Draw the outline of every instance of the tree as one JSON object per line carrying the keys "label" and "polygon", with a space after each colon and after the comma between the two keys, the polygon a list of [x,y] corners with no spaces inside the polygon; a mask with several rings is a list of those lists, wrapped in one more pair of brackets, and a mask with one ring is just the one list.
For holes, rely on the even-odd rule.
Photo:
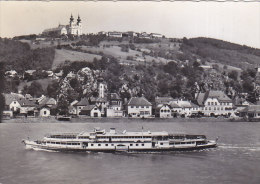
{"label": "tree", "polygon": [[169,62],[165,65],[164,64],[163,70],[167,73],[171,74],[172,75],[176,75],[177,71],[178,71],[178,67],[176,63],[171,61]]}
{"label": "tree", "polygon": [[56,98],[58,94],[59,90],[59,82],[56,81],[52,82],[52,83],[48,85],[47,90],[47,94],[49,97]]}
{"label": "tree", "polygon": [[237,81],[238,76],[238,72],[234,70],[232,71],[228,74],[228,77],[236,81]]}
{"label": "tree", "polygon": [[69,103],[65,97],[63,96],[59,98],[57,105],[57,111],[59,115],[68,115],[69,111],[68,106],[69,108]]}
{"label": "tree", "polygon": [[41,84],[38,82],[34,81],[34,83],[33,81],[29,87],[28,86],[28,90],[27,92],[34,97],[38,97],[42,95],[43,93],[44,95],[44,91]]}

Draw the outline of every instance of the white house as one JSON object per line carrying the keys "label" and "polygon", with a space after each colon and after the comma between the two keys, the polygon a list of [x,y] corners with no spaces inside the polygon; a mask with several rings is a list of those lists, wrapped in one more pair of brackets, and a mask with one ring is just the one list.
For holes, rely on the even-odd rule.
{"label": "white house", "polygon": [[18,100],[21,99],[19,96],[11,94],[4,94],[5,100],[5,110],[12,110],[14,112],[18,111],[21,107],[21,105]]}
{"label": "white house", "polygon": [[155,110],[155,114],[157,117],[164,118],[172,118],[171,106],[166,104],[161,104],[157,105],[157,106]]}
{"label": "white house", "polygon": [[233,115],[235,111],[234,110],[232,100],[222,91],[216,91],[210,90],[212,91],[208,91],[205,93],[199,93],[197,96],[197,101],[201,108],[201,110],[204,114],[209,116],[222,115]]}
{"label": "white house", "polygon": [[113,32],[109,32],[108,31],[107,36],[112,37],[122,38],[122,32],[118,32],[114,31]]}
{"label": "white house", "polygon": [[5,74],[6,75],[10,77],[14,77],[18,75],[16,71],[14,70],[9,70],[11,71],[6,71]]}
{"label": "white house", "polygon": [[80,115],[84,115],[92,117],[101,117],[101,112],[99,108],[95,105],[90,105],[86,106],[82,108],[80,113],[78,114]]}
{"label": "white house", "polygon": [[163,38],[163,35],[161,34],[155,33],[151,33],[150,36],[152,38]]}
{"label": "white house", "polygon": [[144,118],[151,117],[152,115],[152,104],[144,97],[133,97],[128,101],[127,106],[127,112],[129,117],[137,117]]}
{"label": "white house", "polygon": [[173,112],[178,113],[179,115],[187,117],[192,115],[194,113],[198,113],[200,110],[199,106],[187,100],[181,99],[176,99],[171,102],[170,103],[170,104],[172,108]]}
{"label": "white house", "polygon": [[109,117],[123,117],[124,114],[122,110],[118,110],[111,108],[107,108],[106,111],[106,116]]}
{"label": "white house", "polygon": [[50,109],[46,107],[44,107],[40,109],[39,114],[40,117],[49,117],[50,115]]}
{"label": "white house", "polygon": [[109,117],[122,117],[124,114],[122,110],[122,100],[117,93],[109,93],[107,96],[108,101],[108,105],[106,109],[106,116]]}

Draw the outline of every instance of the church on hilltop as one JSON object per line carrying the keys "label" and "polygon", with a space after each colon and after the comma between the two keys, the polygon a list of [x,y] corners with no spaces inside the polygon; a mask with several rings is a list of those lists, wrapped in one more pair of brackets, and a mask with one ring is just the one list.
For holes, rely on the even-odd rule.
{"label": "church on hilltop", "polygon": [[82,35],[82,25],[80,16],[78,15],[77,21],[74,21],[74,19],[72,15],[71,15],[69,23],[69,25],[60,25],[59,23],[58,27],[44,30],[42,34],[44,35],[51,36],[71,35],[78,36]]}

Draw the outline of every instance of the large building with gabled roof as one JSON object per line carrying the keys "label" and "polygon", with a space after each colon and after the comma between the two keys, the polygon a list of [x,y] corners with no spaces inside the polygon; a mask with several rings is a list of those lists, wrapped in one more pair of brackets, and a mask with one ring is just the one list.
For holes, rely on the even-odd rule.
{"label": "large building with gabled roof", "polygon": [[197,96],[197,102],[200,107],[202,112],[206,115],[210,116],[223,115],[230,115],[234,114],[234,110],[232,100],[222,91],[215,90],[211,90],[204,93],[199,93]]}
{"label": "large building with gabled roof", "polygon": [[44,30],[42,34],[44,35],[53,36],[70,35],[78,36],[82,35],[82,25],[80,16],[78,15],[77,21],[74,21],[74,19],[73,15],[71,15],[70,20],[68,25],[63,25],[59,24],[58,27],[48,29]]}
{"label": "large building with gabled roof", "polygon": [[127,112],[129,117],[145,118],[152,117],[152,104],[144,97],[131,97],[127,104]]}

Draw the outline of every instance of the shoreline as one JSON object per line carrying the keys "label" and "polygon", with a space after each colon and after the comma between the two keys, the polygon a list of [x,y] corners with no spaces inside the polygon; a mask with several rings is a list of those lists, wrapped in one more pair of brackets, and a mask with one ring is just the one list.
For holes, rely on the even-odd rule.
{"label": "shoreline", "polygon": [[244,122],[247,120],[241,119],[219,118],[206,117],[204,118],[149,118],[145,119],[139,118],[111,118],[103,117],[99,118],[81,117],[72,118],[71,121],[60,121],[55,118],[56,117],[50,116],[52,117],[39,117],[15,118],[6,120],[2,120],[2,123],[122,123],[143,122],[159,123],[161,122],[165,123],[186,122],[233,122],[235,121],[240,122]]}

